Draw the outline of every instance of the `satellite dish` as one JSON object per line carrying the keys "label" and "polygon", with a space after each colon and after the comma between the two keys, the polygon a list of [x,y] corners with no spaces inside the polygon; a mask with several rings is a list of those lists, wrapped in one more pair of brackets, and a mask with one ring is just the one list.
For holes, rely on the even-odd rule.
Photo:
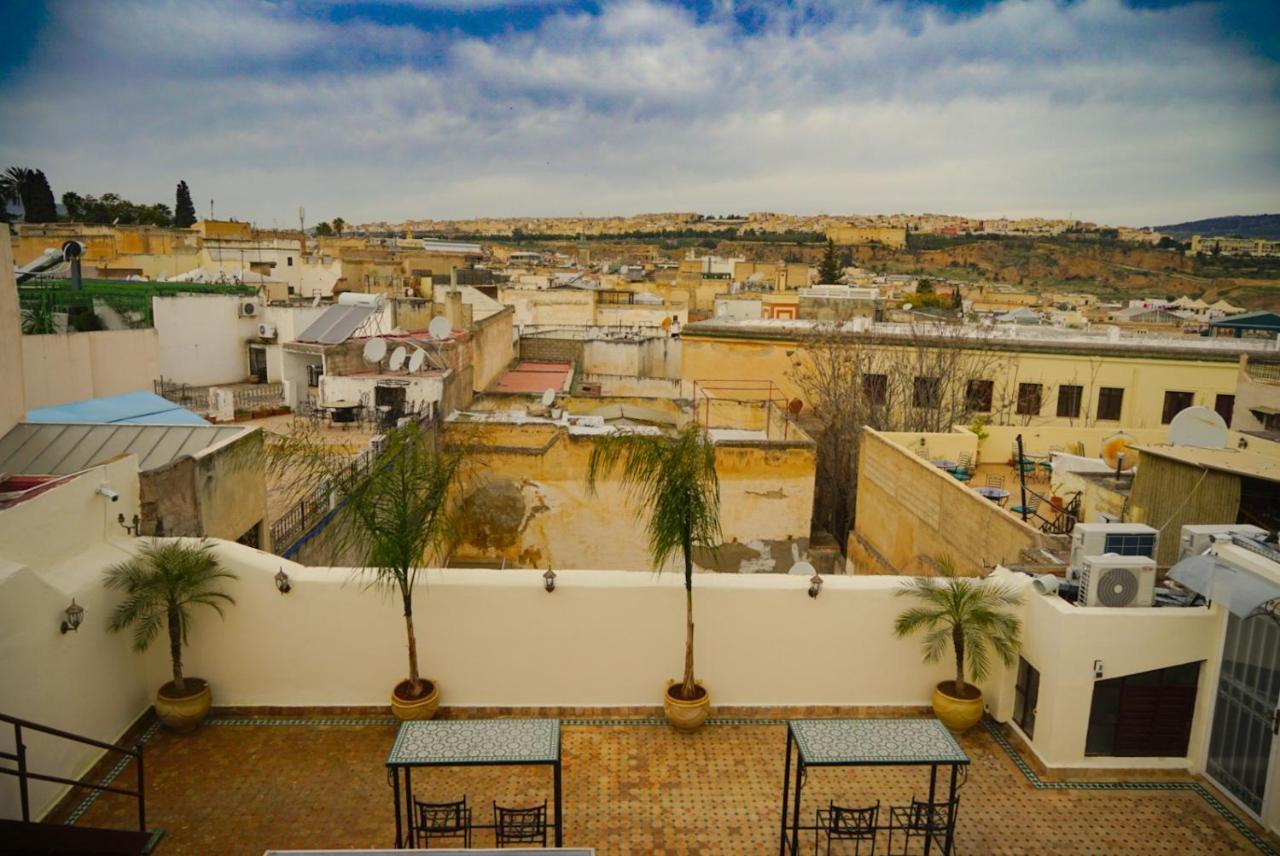
{"label": "satellite dish", "polygon": [[804,405],[800,399],[792,399],[787,406],[787,411],[793,416],[798,416],[802,410]]}
{"label": "satellite dish", "polygon": [[788,575],[792,575],[810,577],[817,572],[815,568],[811,563],[805,561],[801,561],[794,564],[788,571]]}
{"label": "satellite dish", "polygon": [[548,388],[543,393],[541,398],[542,406],[549,407],[554,403],[556,396],[556,390],[553,388]]}
{"label": "satellite dish", "polygon": [[1123,471],[1132,469],[1137,463],[1138,453],[1130,447],[1134,439],[1125,433],[1118,433],[1104,440],[1101,452],[1101,457],[1111,470]]}
{"label": "satellite dish", "polygon": [[452,332],[452,325],[446,317],[438,316],[431,320],[428,326],[428,332],[431,337],[435,339],[446,339],[450,337]]}
{"label": "satellite dish", "polygon": [[1217,449],[1225,448],[1228,440],[1228,428],[1222,417],[1212,409],[1201,406],[1193,406],[1180,411],[1172,420],[1169,427],[1169,444],[1176,446],[1186,446]]}
{"label": "satellite dish", "polygon": [[912,308],[912,304],[908,302],[902,305],[903,311],[910,311]]}
{"label": "satellite dish", "polygon": [[62,249],[63,259],[69,261],[81,256],[84,250],[84,246],[79,242],[74,240],[64,242]]}
{"label": "satellite dish", "polygon": [[368,340],[365,345],[363,351],[363,357],[366,362],[373,363],[380,363],[387,353],[387,345],[384,339],[375,337]]}
{"label": "satellite dish", "polygon": [[389,370],[394,372],[400,370],[404,364],[407,356],[407,352],[405,346],[397,346],[391,355],[388,366]]}
{"label": "satellite dish", "polygon": [[415,373],[420,372],[426,359],[426,353],[419,349],[415,349],[409,357],[408,370],[411,373]]}

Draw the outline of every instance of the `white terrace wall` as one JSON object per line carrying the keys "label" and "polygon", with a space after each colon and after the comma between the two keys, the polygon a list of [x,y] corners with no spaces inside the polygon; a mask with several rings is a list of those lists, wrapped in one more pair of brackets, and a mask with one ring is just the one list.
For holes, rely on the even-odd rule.
{"label": "white terrace wall", "polygon": [[159,343],[156,330],[148,328],[21,336],[23,382],[27,409],[35,409],[88,399],[138,391],[151,391],[160,374]]}

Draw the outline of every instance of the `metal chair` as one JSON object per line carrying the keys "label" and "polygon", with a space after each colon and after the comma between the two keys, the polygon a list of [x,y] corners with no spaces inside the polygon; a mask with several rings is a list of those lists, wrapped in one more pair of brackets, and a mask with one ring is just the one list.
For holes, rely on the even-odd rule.
{"label": "metal chair", "polygon": [[413,824],[410,830],[412,846],[417,847],[420,843],[429,848],[432,838],[454,839],[461,838],[465,847],[471,847],[471,832],[472,826],[471,811],[464,796],[460,801],[446,803],[431,803],[414,800],[414,813]]}
{"label": "metal chair", "polygon": [[545,800],[541,805],[528,808],[517,808],[503,807],[493,802],[495,842],[497,847],[502,847],[512,844],[539,844],[543,847],[547,847],[547,804]]}
{"label": "metal chair", "polygon": [[1017,504],[1010,507],[1010,511],[1021,516],[1024,512],[1029,516],[1036,516],[1041,502],[1038,496],[1032,495],[1027,498],[1026,505]]}
{"label": "metal chair", "polygon": [[[936,802],[918,801],[913,797],[909,806],[890,806],[890,818],[886,848],[891,856],[909,856],[912,840],[931,836],[938,847],[938,852],[945,852],[945,836],[953,831],[959,804],[958,796],[950,802]],[[894,832],[903,833],[903,850],[894,852]]]}
{"label": "metal chair", "polygon": [[985,486],[988,487],[1003,489],[1005,486],[1006,480],[1003,475],[988,473],[985,478]]}
{"label": "metal chair", "polygon": [[[825,853],[830,856],[832,841],[854,841],[854,855],[859,856],[862,843],[869,843],[871,856],[875,855],[877,826],[880,804],[878,800],[874,806],[859,808],[842,807],[830,802],[827,809],[818,809],[816,813],[818,832],[826,836],[827,845]],[[815,837],[815,856],[817,856],[821,837]]]}

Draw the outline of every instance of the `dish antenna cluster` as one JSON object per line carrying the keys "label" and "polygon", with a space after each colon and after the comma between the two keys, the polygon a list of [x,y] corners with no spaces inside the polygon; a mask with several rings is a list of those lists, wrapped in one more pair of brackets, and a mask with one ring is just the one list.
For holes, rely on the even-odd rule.
{"label": "dish antenna cluster", "polygon": [[436,316],[429,322],[428,329],[428,333],[432,338],[441,340],[450,338],[452,331],[452,325],[447,318],[440,316]]}
{"label": "dish antenna cluster", "polygon": [[387,342],[379,337],[375,337],[368,340],[365,345],[363,351],[363,357],[366,362],[374,364],[380,364],[387,354]]}

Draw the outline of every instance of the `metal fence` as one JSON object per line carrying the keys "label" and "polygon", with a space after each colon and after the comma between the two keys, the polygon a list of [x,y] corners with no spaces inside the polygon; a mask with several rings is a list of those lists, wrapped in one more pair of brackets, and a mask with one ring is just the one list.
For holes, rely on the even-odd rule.
{"label": "metal fence", "polygon": [[236,410],[253,411],[281,406],[284,402],[284,394],[283,385],[279,383],[269,383],[237,387],[233,389],[234,406]]}
{"label": "metal fence", "polygon": [[1273,382],[1280,382],[1280,363],[1267,363],[1257,362],[1251,359],[1248,363],[1246,368],[1246,372],[1252,379]]}
{"label": "metal fence", "polygon": [[[341,504],[339,490],[330,479],[324,479],[270,525],[272,548],[277,554],[288,556],[297,542],[328,514]],[[370,465],[377,452],[376,447],[371,444],[346,465],[347,471],[340,480],[354,480],[368,473]]]}
{"label": "metal fence", "polygon": [[194,411],[206,413],[211,410],[208,391],[208,387],[194,387],[184,383],[178,383],[161,377],[153,383],[154,392],[170,402]]}

